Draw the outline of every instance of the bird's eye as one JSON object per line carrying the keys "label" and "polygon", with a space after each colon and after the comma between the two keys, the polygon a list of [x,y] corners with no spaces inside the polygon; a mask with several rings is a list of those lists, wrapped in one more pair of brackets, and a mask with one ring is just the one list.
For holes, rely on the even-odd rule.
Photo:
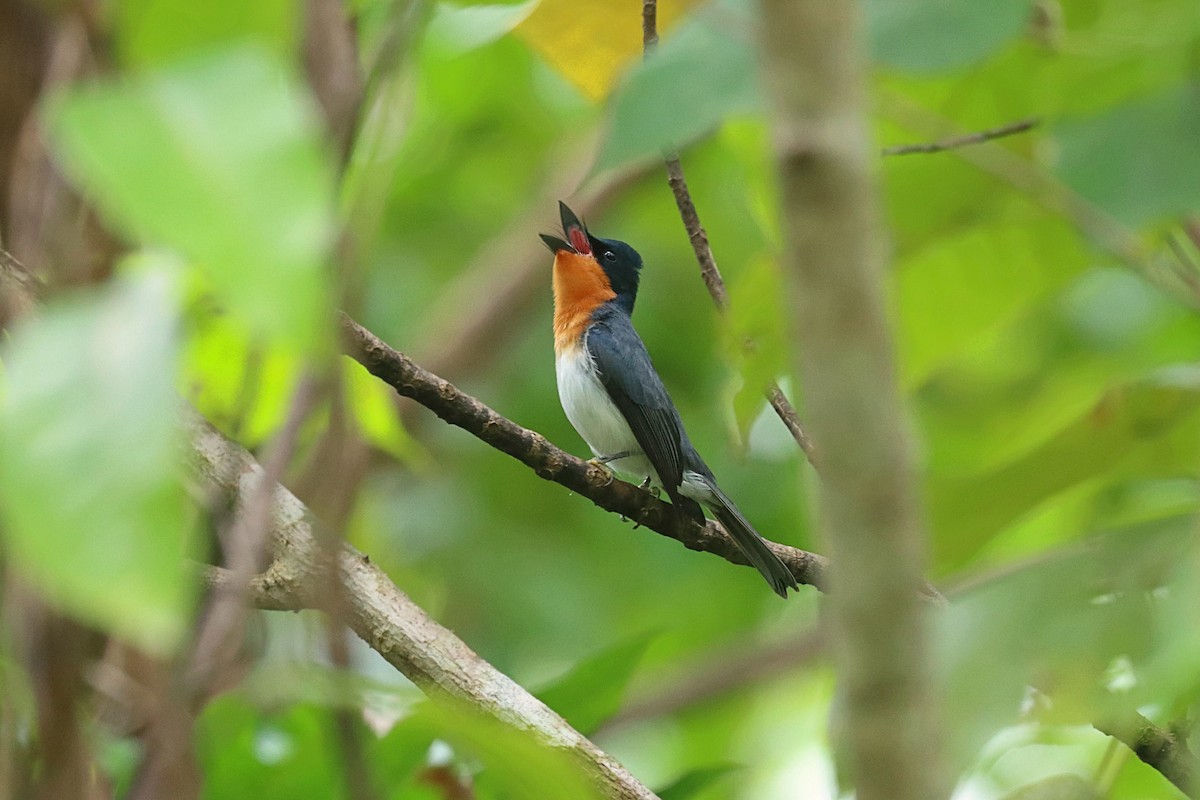
{"label": "bird's eye", "polygon": [[616,261],[616,255],[611,251],[605,251],[603,255],[604,260],[611,263]]}

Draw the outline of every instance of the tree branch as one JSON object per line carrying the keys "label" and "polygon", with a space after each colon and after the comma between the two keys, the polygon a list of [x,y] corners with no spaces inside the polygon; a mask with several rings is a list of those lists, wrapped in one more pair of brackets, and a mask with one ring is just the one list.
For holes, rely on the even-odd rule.
{"label": "tree branch", "polygon": [[930,654],[926,609],[916,600],[924,569],[924,534],[913,450],[897,381],[884,297],[883,247],[869,145],[860,9],[853,0],[761,0],[764,78],[775,110],[772,126],[781,196],[780,211],[796,338],[801,344],[797,372],[804,387],[808,421],[822,459],[819,517],[834,563],[831,630],[843,707],[844,741],[858,800],[935,800],[949,793],[941,755],[941,719]]}
{"label": "tree branch", "polygon": [[[690,549],[715,554],[734,564],[750,565],[743,553],[715,521],[702,525],[677,512],[670,504],[631,484],[616,479],[604,468],[587,463],[556,447],[538,433],[523,428],[441,378],[423,369],[344,314],[342,323],[345,352],[403,396],[417,401],[451,424],[461,428],[533,469],[539,477],[559,484],[587,498],[606,510],[620,514],[658,533],[678,541]],[[826,559],[816,554],[777,543],[766,542],[791,570],[797,581],[825,590]]]}
{"label": "tree branch", "polygon": [[1041,120],[1035,117],[972,133],[955,136],[935,142],[890,146],[882,149],[881,155],[885,157],[913,154],[925,154],[936,153],[981,143],[1025,132],[1037,126]]}
{"label": "tree branch", "polygon": [[[653,800],[656,796],[633,778],[631,774],[539,700],[481,658],[450,631],[436,622],[391,582],[369,558],[348,545],[342,545],[339,561],[349,627],[367,644],[435,700],[465,703],[474,711],[531,735],[540,744],[568,754],[585,772],[605,797],[620,800]],[[250,582],[251,600],[260,608],[292,611],[319,607],[325,562],[320,543],[319,523],[288,489],[275,485],[270,517],[276,557],[267,571]],[[208,487],[234,496],[241,507],[252,501],[253,487],[264,479],[264,471],[243,448],[227,439],[193,411],[186,416],[198,475]],[[218,591],[235,591],[246,585],[227,569],[207,568],[206,581]]]}
{"label": "tree branch", "polygon": [[[728,293],[688,187],[678,153],[670,152],[665,154],[665,164],[669,184],[700,269],[702,279],[719,312],[726,313],[729,305]],[[799,415],[776,382],[772,381],[764,391],[766,398],[814,468],[818,466],[816,449],[801,423]],[[658,44],[657,22],[657,0],[642,0],[643,55],[647,58]]]}
{"label": "tree branch", "polygon": [[1136,712],[1132,712],[1123,719],[1094,724],[1098,730],[1120,741],[1130,748],[1140,760],[1157,770],[1168,780],[1190,798],[1200,797],[1200,786],[1196,785],[1195,779],[1200,769],[1200,764],[1182,740],[1171,731],[1157,726],[1147,718]]}

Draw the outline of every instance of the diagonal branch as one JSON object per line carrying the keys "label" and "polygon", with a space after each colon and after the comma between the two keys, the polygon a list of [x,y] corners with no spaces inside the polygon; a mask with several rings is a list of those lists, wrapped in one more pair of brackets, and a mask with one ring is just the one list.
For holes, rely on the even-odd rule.
{"label": "diagonal branch", "polygon": [[[551,444],[539,433],[523,428],[441,378],[424,369],[343,314],[344,350],[374,375],[394,388],[399,394],[417,401],[451,424],[461,428],[533,469],[539,477],[555,482],[587,498],[606,510],[618,513],[693,550],[710,552],[736,564],[750,565],[740,549],[716,522],[696,523],[650,493],[612,477],[607,470],[579,459]],[[820,555],[773,542],[767,543],[791,570],[797,581],[824,590],[826,559]]]}
{"label": "diagonal branch", "polygon": [[[531,735],[539,744],[567,754],[584,771],[605,798],[617,800],[654,800],[655,796],[612,758],[535,697],[473,652],[461,639],[435,621],[393,584],[383,571],[351,546],[342,545],[338,564],[345,587],[346,621],[362,640],[436,701],[466,704],[470,709]],[[268,570],[250,583],[251,600],[260,608],[292,611],[319,607],[326,558],[322,551],[320,525],[301,502],[285,488],[275,484],[270,510],[271,530],[277,556]],[[253,500],[254,487],[266,478],[264,470],[243,448],[227,439],[193,411],[186,415],[195,458],[192,464],[205,486],[235,497],[242,507]],[[244,586],[238,577],[226,570],[210,567],[205,578],[219,592]]]}

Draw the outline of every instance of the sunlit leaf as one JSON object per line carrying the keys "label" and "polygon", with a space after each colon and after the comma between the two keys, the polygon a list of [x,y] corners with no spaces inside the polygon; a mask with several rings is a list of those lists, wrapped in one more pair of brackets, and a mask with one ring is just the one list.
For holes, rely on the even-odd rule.
{"label": "sunlit leaf", "polygon": [[358,363],[349,358],[342,361],[348,399],[356,424],[371,444],[403,461],[416,457],[419,451],[402,426],[395,400],[396,395],[393,389],[372,376]]}
{"label": "sunlit leaf", "polygon": [[165,271],[151,271],[118,283],[94,297],[77,297],[46,308],[44,314],[17,331],[5,354],[5,394],[0,412],[0,486],[6,546],[21,574],[43,595],[69,613],[158,653],[171,650],[185,631],[192,592],[185,573],[189,520],[178,465],[183,450],[176,431],[177,400],[173,392],[176,346],[174,289]]}
{"label": "sunlit leaf", "polygon": [[614,645],[582,661],[555,682],[536,693],[539,698],[562,716],[574,727],[585,735],[592,731],[618,710],[626,690],[652,639],[650,635],[643,635]]}
{"label": "sunlit leaf", "polygon": [[169,0],[124,0],[114,5],[116,16],[116,46],[124,62],[131,66],[146,66],[162,63],[187,54],[242,40],[251,40],[277,50],[282,55],[288,53],[294,45],[300,29],[299,13],[304,6],[289,0],[258,0],[248,3],[231,0],[207,0],[201,3],[180,3]]}
{"label": "sunlit leaf", "polygon": [[221,299],[257,332],[309,351],[329,346],[330,301],[322,261],[332,233],[331,177],[318,126],[308,100],[290,80],[286,65],[260,48],[217,51],[133,80],[103,83],[61,94],[49,114],[56,143],[71,170],[94,195],[106,213],[132,235],[150,243],[173,246],[204,267]]}
{"label": "sunlit leaf", "polygon": [[[642,54],[641,5],[615,0],[541,0],[534,12],[515,31],[569,81],[592,99],[600,99],[608,93],[624,67]],[[659,30],[662,35],[693,4],[694,0],[659,5]]]}

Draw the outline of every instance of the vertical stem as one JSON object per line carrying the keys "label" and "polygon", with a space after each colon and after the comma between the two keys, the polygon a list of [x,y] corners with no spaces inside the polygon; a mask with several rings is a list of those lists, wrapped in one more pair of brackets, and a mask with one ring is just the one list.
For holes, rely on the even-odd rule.
{"label": "vertical stem", "polygon": [[834,641],[844,712],[844,744],[860,800],[929,800],[946,795],[940,756],[940,721],[930,669],[925,604],[920,599],[924,561],[923,527],[905,411],[896,385],[891,338],[882,290],[884,249],[871,167],[874,151],[868,144],[863,55],[857,4],[849,0],[762,0],[765,78],[774,104],[774,131],[781,191],[785,252],[800,353],[798,372],[804,387],[809,428],[822,457],[821,526],[828,539],[834,566],[831,602],[835,618]]}

